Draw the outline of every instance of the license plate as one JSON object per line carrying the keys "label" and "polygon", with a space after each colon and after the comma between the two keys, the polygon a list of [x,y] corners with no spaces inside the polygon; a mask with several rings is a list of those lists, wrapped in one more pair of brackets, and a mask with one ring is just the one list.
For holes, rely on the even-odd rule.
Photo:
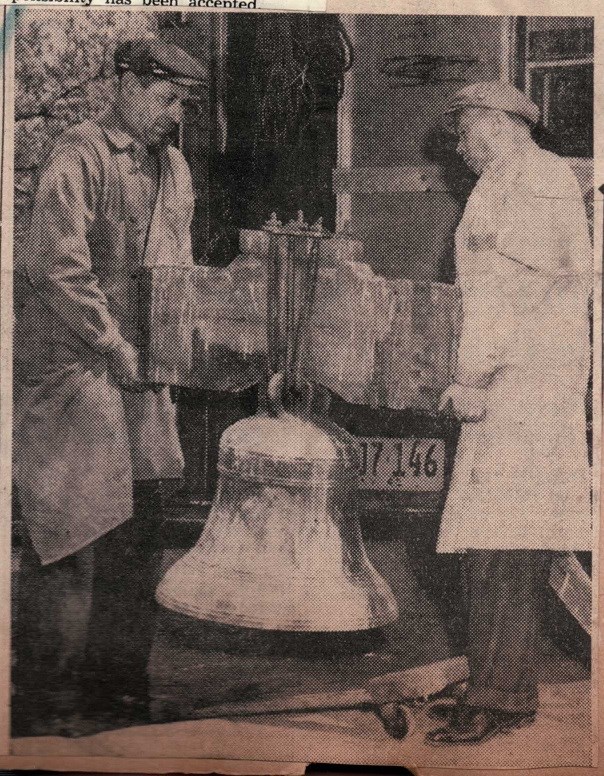
{"label": "license plate", "polygon": [[443,489],[444,449],[443,439],[420,438],[357,437],[360,463],[360,488],[374,490],[421,491],[437,491]]}

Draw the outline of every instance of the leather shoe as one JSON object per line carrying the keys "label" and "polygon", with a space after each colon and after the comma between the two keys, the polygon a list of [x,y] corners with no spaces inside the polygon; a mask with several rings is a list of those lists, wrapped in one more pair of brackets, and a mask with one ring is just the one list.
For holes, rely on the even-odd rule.
{"label": "leather shoe", "polygon": [[433,703],[428,706],[426,713],[428,718],[440,721],[448,721],[458,704],[452,700],[448,702],[442,701]]}
{"label": "leather shoe", "polygon": [[448,721],[451,715],[458,704],[463,704],[463,700],[465,696],[467,685],[466,681],[461,681],[450,684],[439,693],[434,695],[427,708],[427,714],[428,718],[440,721]]}
{"label": "leather shoe", "polygon": [[535,713],[512,713],[457,704],[447,725],[428,732],[426,739],[428,743],[436,745],[458,745],[483,743],[497,735],[506,733],[516,728],[523,727],[532,723],[535,717]]}

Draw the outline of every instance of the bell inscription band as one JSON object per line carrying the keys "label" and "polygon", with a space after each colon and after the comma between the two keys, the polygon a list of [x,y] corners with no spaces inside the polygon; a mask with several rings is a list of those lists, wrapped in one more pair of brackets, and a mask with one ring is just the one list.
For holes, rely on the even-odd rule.
{"label": "bell inscription band", "polygon": [[225,430],[219,445],[219,483],[210,515],[197,545],[169,569],[157,590],[157,600],[168,608],[199,619],[252,628],[291,631],[354,631],[378,627],[395,620],[398,614],[395,599],[387,584],[371,565],[362,542],[359,522],[353,506],[356,471],[352,441],[346,432],[325,418],[314,416],[301,406],[302,383],[300,373],[316,282],[320,240],[327,236],[320,221],[308,228],[300,212],[297,220],[283,227],[274,214],[264,228],[269,237],[269,309],[273,312],[268,317],[269,369],[266,405],[255,416],[239,421]]}

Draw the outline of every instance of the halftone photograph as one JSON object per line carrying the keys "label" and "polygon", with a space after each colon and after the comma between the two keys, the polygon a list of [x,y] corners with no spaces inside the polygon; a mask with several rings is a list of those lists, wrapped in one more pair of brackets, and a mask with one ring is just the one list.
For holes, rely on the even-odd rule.
{"label": "halftone photograph", "polygon": [[589,16],[500,16],[77,8],[11,7],[14,115],[10,122],[13,178],[12,274],[11,754],[23,758],[136,758],[519,769],[592,766],[592,558],[599,506],[600,303],[594,261],[594,18]]}

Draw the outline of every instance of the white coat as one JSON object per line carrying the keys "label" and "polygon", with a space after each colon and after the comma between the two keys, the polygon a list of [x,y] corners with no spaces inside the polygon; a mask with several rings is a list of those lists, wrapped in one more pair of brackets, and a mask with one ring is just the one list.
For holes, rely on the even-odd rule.
{"label": "white coat", "polygon": [[505,549],[590,550],[592,545],[590,473],[587,455],[585,401],[590,359],[588,300],[592,276],[592,252],[586,216],[578,182],[566,161],[531,144],[516,157],[499,160],[483,173],[472,193],[456,234],[457,281],[462,294],[463,320],[459,344],[456,380],[486,388],[486,414],[482,421],[462,425],[451,486],[444,510],[437,549],[440,553],[472,549]]}

